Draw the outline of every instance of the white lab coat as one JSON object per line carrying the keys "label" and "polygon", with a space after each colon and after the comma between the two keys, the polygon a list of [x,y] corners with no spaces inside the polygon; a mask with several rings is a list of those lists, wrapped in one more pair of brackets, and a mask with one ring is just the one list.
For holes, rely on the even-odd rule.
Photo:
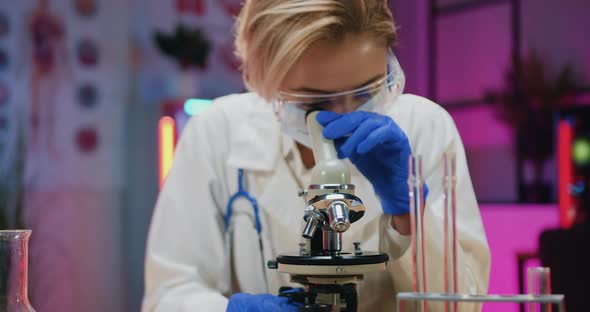
{"label": "white lab coat", "polygon": [[[293,140],[283,134],[269,104],[254,93],[227,96],[216,100],[211,107],[191,120],[185,128],[177,146],[175,160],[157,203],[151,226],[146,257],[146,284],[143,312],[225,311],[228,300],[225,296],[231,289],[252,293],[266,293],[256,232],[252,220],[252,207],[241,199],[234,207],[234,286],[228,282],[227,255],[224,248],[223,219],[228,198],[237,191],[237,168],[245,169],[248,190],[257,200],[260,206],[264,249],[264,263],[281,253],[299,250],[304,202],[297,194],[298,187],[310,183]],[[425,216],[428,281],[428,291],[443,292],[443,217],[442,158],[445,151],[456,151],[458,160],[457,215],[459,286],[461,293],[487,293],[490,265],[490,256],[485,234],[469,174],[462,143],[452,118],[438,105],[421,97],[405,94],[390,106],[389,114],[407,134],[414,154],[423,155],[426,181],[430,189]],[[386,252],[390,255],[387,271],[369,274],[358,285],[359,311],[395,311],[395,293],[412,290],[410,238],[399,234],[390,225],[391,217],[384,215],[370,183],[351,165],[352,183],[356,185],[356,193],[365,203],[368,212],[343,235],[344,250],[353,250],[352,242],[360,240],[362,250]],[[275,294],[281,286],[291,285],[288,275],[267,269],[269,292]],[[461,311],[475,311],[479,308],[465,306]],[[431,311],[440,310],[436,305],[430,305]]]}

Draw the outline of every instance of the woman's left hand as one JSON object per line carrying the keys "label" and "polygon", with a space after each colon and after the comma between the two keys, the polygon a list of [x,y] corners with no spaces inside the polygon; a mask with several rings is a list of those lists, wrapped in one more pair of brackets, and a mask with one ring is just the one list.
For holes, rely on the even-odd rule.
{"label": "woman's left hand", "polygon": [[359,111],[343,114],[326,111],[322,111],[317,116],[317,120],[324,127],[323,136],[334,141],[340,158],[348,158],[371,183],[382,204],[384,213],[390,215],[403,215],[409,213],[409,194],[408,190],[409,158],[412,152],[408,139],[403,131],[390,117],[369,112]]}

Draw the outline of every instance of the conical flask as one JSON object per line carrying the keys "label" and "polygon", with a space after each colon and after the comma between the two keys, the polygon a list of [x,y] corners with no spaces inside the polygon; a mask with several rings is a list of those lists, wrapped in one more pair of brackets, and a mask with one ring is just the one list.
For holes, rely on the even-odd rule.
{"label": "conical flask", "polygon": [[27,285],[28,271],[28,248],[29,238],[31,234],[31,230],[8,230],[6,231],[0,231],[0,312],[32,312],[36,311],[31,307],[28,297]]}

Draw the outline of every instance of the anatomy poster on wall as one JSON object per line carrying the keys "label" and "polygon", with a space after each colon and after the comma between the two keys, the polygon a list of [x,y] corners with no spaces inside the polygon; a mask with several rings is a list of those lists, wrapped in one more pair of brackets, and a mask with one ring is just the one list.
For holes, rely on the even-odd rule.
{"label": "anatomy poster on wall", "polygon": [[123,187],[124,125],[126,106],[129,101],[129,1],[113,0],[20,0],[16,1],[0,1],[0,195],[0,223],[7,216],[16,216],[11,224],[0,224],[2,228],[28,228],[33,230],[30,248],[29,292],[36,311],[123,311],[121,262],[119,234],[121,195]]}
{"label": "anatomy poster on wall", "polygon": [[245,89],[239,69],[239,63],[234,54],[233,35],[233,29],[235,18],[241,7],[241,0],[177,0],[164,3],[158,0],[148,0],[135,3],[134,11],[138,12],[137,18],[134,22],[134,32],[143,63],[149,64],[149,68],[140,69],[140,84],[139,88],[145,100],[159,103],[158,99],[162,99],[178,97],[178,82],[183,70],[173,59],[163,54],[154,43],[154,37],[156,33],[172,36],[180,24],[190,31],[200,30],[209,44],[210,51],[206,59],[206,65],[194,72],[195,79],[193,86],[195,95],[202,98],[213,98],[236,92],[243,92]]}
{"label": "anatomy poster on wall", "polygon": [[[52,0],[28,0],[0,4],[0,99],[6,108],[0,120],[5,119],[5,132],[14,134],[4,134],[2,154],[16,153],[25,159],[24,181],[29,187],[44,188],[58,188],[66,186],[105,187],[115,184],[122,185],[121,167],[122,157],[121,132],[128,87],[127,52],[120,48],[128,40],[126,31],[100,31],[101,27],[117,29],[117,19],[102,17],[94,1]],[[18,133],[24,137],[24,146],[19,150],[14,148],[16,142],[7,139],[19,137]],[[121,17],[119,28],[125,29],[126,19]],[[113,10],[113,4],[103,10]],[[112,168],[112,170],[100,170],[96,168]]]}

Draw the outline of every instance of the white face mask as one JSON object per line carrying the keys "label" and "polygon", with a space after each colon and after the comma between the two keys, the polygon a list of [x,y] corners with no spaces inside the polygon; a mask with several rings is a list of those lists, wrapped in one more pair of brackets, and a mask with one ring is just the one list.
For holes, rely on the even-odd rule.
{"label": "white face mask", "polygon": [[[365,103],[358,107],[356,111],[363,111],[384,114],[387,110],[397,99],[402,94],[405,84],[405,77],[397,60],[393,55],[389,62],[390,70],[393,74],[393,81],[388,87],[384,88],[377,94],[371,98]],[[283,105],[280,109],[275,107],[275,111],[281,124],[281,131],[299,143],[307,147],[311,148],[311,138],[308,131],[306,123],[306,115],[307,111],[301,109],[295,105]]]}

